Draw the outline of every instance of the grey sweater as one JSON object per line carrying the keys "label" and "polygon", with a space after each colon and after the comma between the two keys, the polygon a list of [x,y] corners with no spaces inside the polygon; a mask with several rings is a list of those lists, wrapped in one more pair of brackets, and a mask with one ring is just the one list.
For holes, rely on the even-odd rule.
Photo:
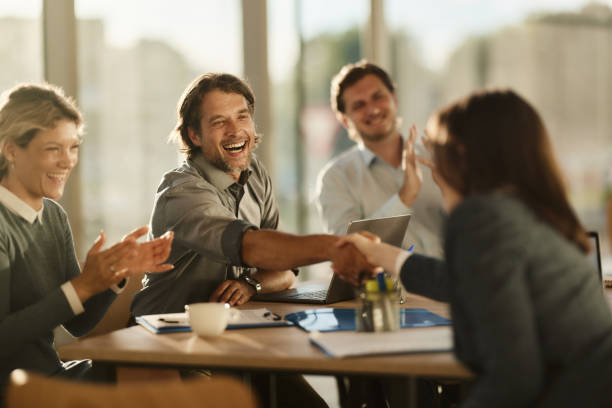
{"label": "grey sweater", "polygon": [[541,220],[517,198],[509,195],[489,195],[467,198],[449,215],[445,235],[445,262],[417,254],[407,259],[401,270],[402,281],[407,290],[440,300],[450,302],[457,357],[474,371],[478,378],[463,407],[561,407],[580,406],[597,407],[612,406],[612,314],[603,294],[597,273],[580,250]]}
{"label": "grey sweater", "polygon": [[37,219],[32,225],[0,203],[0,384],[4,384],[11,369],[20,368],[51,374],[59,370],[60,362],[54,347],[53,328],[62,324],[72,335],[79,336],[91,330],[102,317],[116,296],[112,290],[108,290],[89,299],[84,305],[85,312],[75,316],[60,286],[81,273],[75,254],[71,232],[65,212],[55,201],[45,199],[41,225]]}

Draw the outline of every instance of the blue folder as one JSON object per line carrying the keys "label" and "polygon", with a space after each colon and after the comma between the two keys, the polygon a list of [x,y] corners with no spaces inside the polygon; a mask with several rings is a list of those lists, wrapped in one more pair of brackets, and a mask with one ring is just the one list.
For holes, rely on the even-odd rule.
{"label": "blue folder", "polygon": [[[312,309],[286,315],[285,320],[293,322],[294,324],[307,331],[331,332],[334,331],[352,331],[356,330],[355,314],[355,309],[349,308],[324,308],[320,309]],[[451,325],[451,321],[425,309],[420,309],[412,308],[410,309],[400,309],[400,328],[428,327],[435,326]]]}

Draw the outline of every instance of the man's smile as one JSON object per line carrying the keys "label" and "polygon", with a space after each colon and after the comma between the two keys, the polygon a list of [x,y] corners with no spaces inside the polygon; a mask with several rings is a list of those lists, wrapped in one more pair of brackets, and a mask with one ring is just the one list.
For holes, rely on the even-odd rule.
{"label": "man's smile", "polygon": [[224,150],[233,153],[241,152],[246,146],[247,142],[245,139],[244,141],[231,143],[225,144],[223,146]]}

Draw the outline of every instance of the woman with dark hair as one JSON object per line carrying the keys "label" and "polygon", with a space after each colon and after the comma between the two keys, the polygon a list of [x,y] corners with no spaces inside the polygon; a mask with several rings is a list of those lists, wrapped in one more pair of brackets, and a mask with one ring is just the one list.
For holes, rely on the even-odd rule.
{"label": "woman with dark hair", "polygon": [[82,268],[77,261],[71,231],[66,213],[56,201],[62,196],[65,184],[78,159],[82,122],[81,115],[74,103],[59,88],[49,85],[24,84],[7,91],[0,98],[0,391],[11,370],[21,368],[51,375],[71,376],[76,370],[70,370],[59,359],[54,346],[53,329],[60,324],[75,336],[82,336],[96,325],[125,284],[125,279],[134,273],[168,271],[173,265],[163,264],[170,252],[172,232],[151,242],[139,243],[135,240],[147,232],[147,227],[142,227],[127,235],[122,241],[104,250],[105,236],[102,231],[88,252]]}
{"label": "woman with dark hair", "polygon": [[[441,190],[449,214],[445,231],[445,261],[407,252],[377,241],[374,236],[349,235],[342,242],[351,242],[361,250],[372,264],[379,265],[399,276],[406,290],[450,303],[457,357],[475,372],[476,380],[463,406],[468,407],[536,407],[612,406],[612,316],[596,272],[584,256],[590,249],[586,233],[570,205],[544,124],[533,107],[512,90],[497,90],[474,94],[437,112],[429,121],[426,141],[433,154],[433,161],[412,156],[410,160],[415,179],[419,178],[418,161],[430,167]],[[346,279],[356,283],[357,277],[344,275]]]}

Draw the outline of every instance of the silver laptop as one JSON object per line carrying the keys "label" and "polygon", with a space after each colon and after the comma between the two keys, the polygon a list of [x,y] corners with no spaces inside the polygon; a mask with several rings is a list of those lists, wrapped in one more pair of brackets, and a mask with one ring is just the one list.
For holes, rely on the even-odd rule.
{"label": "silver laptop", "polygon": [[[316,284],[301,286],[297,288],[255,296],[252,300],[261,301],[319,304],[329,304],[352,299],[356,296],[353,286],[339,278],[336,274],[333,274],[329,285],[324,285]],[[410,220],[410,215],[402,215],[400,216],[372,219],[358,220],[351,222],[348,227],[347,233],[353,233],[363,231],[368,231],[379,236],[382,241],[397,246],[401,246]]]}
{"label": "silver laptop", "polygon": [[588,254],[588,258],[591,263],[596,266],[599,276],[600,281],[603,280],[603,274],[601,262],[600,246],[598,233],[594,231],[589,231],[588,233],[593,248],[591,252]]}

